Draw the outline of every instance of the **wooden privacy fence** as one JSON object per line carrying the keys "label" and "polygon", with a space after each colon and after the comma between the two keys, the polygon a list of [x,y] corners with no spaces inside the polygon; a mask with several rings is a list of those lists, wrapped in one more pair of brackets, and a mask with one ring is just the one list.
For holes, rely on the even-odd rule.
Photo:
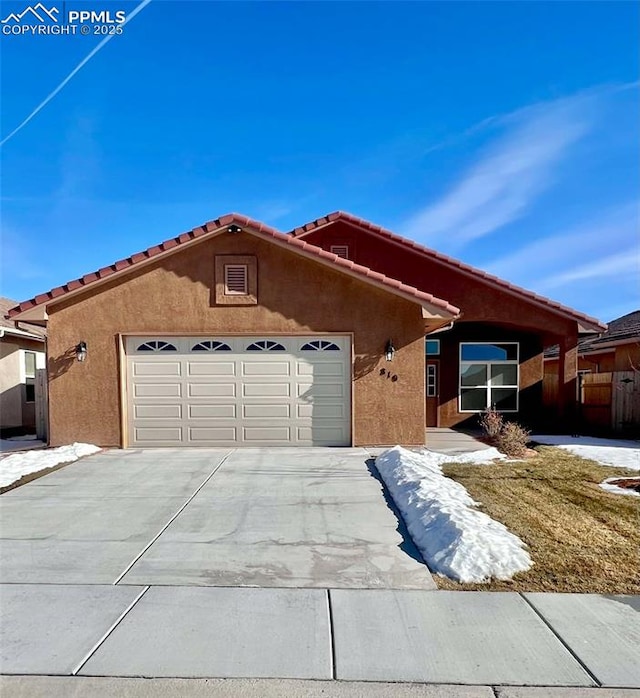
{"label": "wooden privacy fence", "polygon": [[582,380],[582,386],[580,399],[583,418],[587,425],[602,429],[608,429],[621,433],[640,434],[640,371],[618,371],[618,372],[585,374]]}
{"label": "wooden privacy fence", "polygon": [[[636,438],[640,437],[640,371],[620,371],[604,373],[584,373],[579,378],[579,385],[577,398],[580,416],[583,428],[603,432],[626,433]],[[543,379],[543,402],[545,406],[553,409],[559,405],[559,380],[557,374],[546,374]]]}
{"label": "wooden privacy fence", "polygon": [[37,369],[35,380],[35,408],[36,432],[38,439],[42,440],[46,442],[48,435],[48,396],[47,373],[45,369]]}

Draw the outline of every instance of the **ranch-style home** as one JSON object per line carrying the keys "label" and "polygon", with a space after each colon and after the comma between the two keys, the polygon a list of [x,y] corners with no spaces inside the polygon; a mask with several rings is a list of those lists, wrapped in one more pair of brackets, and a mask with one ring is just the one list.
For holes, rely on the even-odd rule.
{"label": "ranch-style home", "polygon": [[285,233],[241,215],[230,214],[24,302],[9,311],[10,319],[47,325],[50,434],[52,446],[79,440],[105,446],[138,447],[271,446],[425,444],[425,426],[476,426],[478,413],[492,405],[520,422],[533,425],[542,413],[543,350],[558,343],[559,400],[557,420],[570,422],[575,405],[578,337],[607,329],[600,321],[513,285],[351,215],[339,211]]}

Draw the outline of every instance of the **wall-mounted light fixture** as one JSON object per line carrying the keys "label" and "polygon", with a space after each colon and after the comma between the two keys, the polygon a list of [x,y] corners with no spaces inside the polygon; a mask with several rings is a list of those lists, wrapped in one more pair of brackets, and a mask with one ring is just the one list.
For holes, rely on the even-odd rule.
{"label": "wall-mounted light fixture", "polygon": [[87,356],[87,346],[86,342],[82,341],[78,343],[75,349],[76,357],[79,362],[84,362]]}
{"label": "wall-mounted light fixture", "polygon": [[393,344],[391,339],[390,338],[387,342],[385,350],[385,357],[388,362],[392,361],[396,350]]}
{"label": "wall-mounted light fixture", "polygon": [[227,232],[231,234],[235,234],[239,233],[243,230],[242,229],[239,225],[235,224],[234,224],[227,226]]}

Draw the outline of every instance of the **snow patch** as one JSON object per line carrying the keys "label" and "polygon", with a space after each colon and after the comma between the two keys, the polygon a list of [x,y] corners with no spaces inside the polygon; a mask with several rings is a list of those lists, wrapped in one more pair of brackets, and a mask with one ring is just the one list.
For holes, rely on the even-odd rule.
{"label": "snow patch", "polygon": [[73,444],[55,448],[16,453],[7,456],[0,460],[0,487],[6,487],[20,480],[23,476],[56,466],[63,463],[70,463],[81,457],[93,454],[101,450],[96,445],[81,443],[73,443]]}
{"label": "snow patch", "polygon": [[610,439],[580,436],[532,435],[531,440],[542,444],[555,446],[581,457],[593,460],[603,465],[631,469],[640,471],[640,441]]}
{"label": "snow patch", "polygon": [[413,539],[430,569],[434,572],[461,582],[488,582],[492,577],[501,580],[511,579],[517,572],[529,570],[533,563],[522,540],[512,533],[502,524],[476,509],[478,505],[461,484],[444,476],[441,467],[445,462],[484,463],[504,456],[494,449],[456,455],[447,455],[426,451],[416,453],[397,446],[384,452],[376,458],[376,466],[404,520]]}
{"label": "snow patch", "polygon": [[615,481],[636,479],[638,478],[627,478],[613,477],[605,480],[601,483],[599,485],[602,489],[615,494],[621,494],[640,497],[640,492],[629,488],[621,487],[611,483]]}
{"label": "snow patch", "polygon": [[38,439],[36,435],[22,435],[24,436],[10,437],[6,439],[0,439],[0,453],[2,453],[40,448],[45,446],[44,442]]}

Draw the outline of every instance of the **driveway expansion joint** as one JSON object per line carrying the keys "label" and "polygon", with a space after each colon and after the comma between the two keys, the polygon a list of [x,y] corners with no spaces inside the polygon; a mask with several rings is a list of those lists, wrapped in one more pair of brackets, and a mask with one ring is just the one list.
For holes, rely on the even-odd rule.
{"label": "driveway expansion joint", "polygon": [[224,463],[237,449],[232,449],[221,459],[213,470],[196,489],[179,509],[152,539],[129,564],[113,583],[113,585],[117,585],[139,560],[146,553],[168,528],[178,517],[203,488],[213,477]]}
{"label": "driveway expansion joint", "polygon": [[86,663],[107,639],[128,614],[141,599],[150,587],[146,586],[115,621],[106,632],[90,650],[78,664],[72,672],[71,675],[75,677]]}

